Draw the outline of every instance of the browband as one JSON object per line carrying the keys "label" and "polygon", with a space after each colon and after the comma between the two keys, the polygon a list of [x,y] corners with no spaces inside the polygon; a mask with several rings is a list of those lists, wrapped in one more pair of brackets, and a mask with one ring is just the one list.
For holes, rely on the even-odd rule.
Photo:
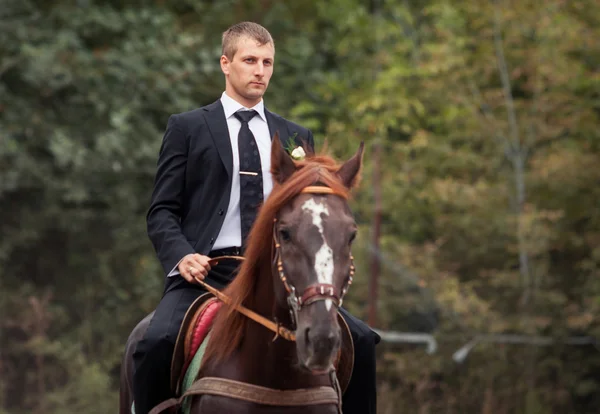
{"label": "browband", "polygon": [[332,189],[328,187],[320,186],[308,186],[301,190],[301,193],[320,194],[334,194],[339,196],[345,199],[347,199],[347,195],[339,192],[337,192]]}

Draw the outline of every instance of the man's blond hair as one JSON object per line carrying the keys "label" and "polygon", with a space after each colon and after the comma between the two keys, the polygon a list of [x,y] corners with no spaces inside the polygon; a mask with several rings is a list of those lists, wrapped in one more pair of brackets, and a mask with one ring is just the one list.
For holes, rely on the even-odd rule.
{"label": "man's blond hair", "polygon": [[270,44],[274,47],[274,42],[270,32],[262,26],[253,22],[241,22],[232,26],[225,31],[222,36],[222,54],[226,56],[229,60],[232,60],[238,48],[238,42],[240,38],[247,36],[257,41],[261,45]]}

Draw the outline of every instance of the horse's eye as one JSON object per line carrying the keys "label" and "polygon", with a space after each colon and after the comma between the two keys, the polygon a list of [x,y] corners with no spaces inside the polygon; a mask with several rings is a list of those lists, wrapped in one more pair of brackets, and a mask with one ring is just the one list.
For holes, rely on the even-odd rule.
{"label": "horse's eye", "polygon": [[357,231],[353,231],[350,236],[349,240],[349,244],[352,244],[356,237],[357,233]]}
{"label": "horse's eye", "polygon": [[281,240],[286,242],[291,240],[291,235],[289,230],[287,229],[280,229],[279,231]]}

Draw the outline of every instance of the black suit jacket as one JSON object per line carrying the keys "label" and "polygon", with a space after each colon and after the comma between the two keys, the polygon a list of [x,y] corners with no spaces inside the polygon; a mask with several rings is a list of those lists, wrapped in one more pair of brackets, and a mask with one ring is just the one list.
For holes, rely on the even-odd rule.
{"label": "black suit jacket", "polygon": [[[230,198],[233,157],[229,134],[222,103],[218,100],[211,104],[191,111],[170,116],[160,150],[151,202],[147,217],[147,231],[164,271],[167,275],[185,255],[196,252],[205,255],[210,252],[223,224]],[[313,150],[314,142],[311,131],[264,109],[271,137],[278,131],[282,144],[286,145],[290,137],[294,137],[296,145],[302,145],[303,141]]]}

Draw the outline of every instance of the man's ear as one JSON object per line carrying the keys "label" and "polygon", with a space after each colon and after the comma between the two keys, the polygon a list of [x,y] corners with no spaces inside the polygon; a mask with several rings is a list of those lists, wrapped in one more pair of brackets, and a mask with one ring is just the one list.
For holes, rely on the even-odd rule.
{"label": "man's ear", "polygon": [[230,74],[229,73],[229,68],[228,63],[229,65],[229,59],[224,55],[222,55],[220,59],[220,65],[222,72],[226,75]]}
{"label": "man's ear", "polygon": [[345,186],[350,189],[357,185],[360,179],[360,173],[362,166],[363,155],[364,147],[364,142],[361,142],[357,151],[351,158],[342,165],[338,171],[338,175]]}
{"label": "man's ear", "polygon": [[276,132],[272,140],[271,157],[271,172],[275,181],[280,184],[287,180],[296,170],[295,164],[290,155],[286,152],[281,143],[279,137],[279,132]]}

